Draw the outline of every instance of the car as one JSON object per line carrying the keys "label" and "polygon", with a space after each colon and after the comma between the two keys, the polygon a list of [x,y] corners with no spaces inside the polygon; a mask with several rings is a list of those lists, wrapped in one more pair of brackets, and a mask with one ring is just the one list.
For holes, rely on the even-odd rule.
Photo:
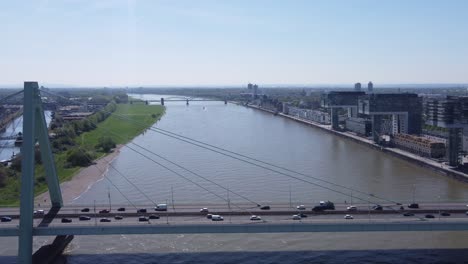
{"label": "car", "polygon": [[206,217],[207,219],[211,219],[213,215],[211,214],[207,214]]}
{"label": "car", "polygon": [[7,216],[4,216],[0,218],[0,221],[3,222],[11,222],[12,220],[12,218]]}
{"label": "car", "polygon": [[117,211],[122,212],[126,211],[127,210],[123,207],[119,208],[118,207]]}
{"label": "car", "polygon": [[262,220],[260,216],[254,215],[253,214],[250,218],[251,221],[257,221]]}
{"label": "car", "polygon": [[148,220],[148,217],[146,217],[142,216],[138,218],[138,221],[141,222],[148,222],[149,218]]}
{"label": "car", "polygon": [[208,213],[209,212],[208,208],[203,208],[199,210],[201,211],[199,212],[204,213]]}
{"label": "car", "polygon": [[159,204],[154,208],[155,210],[156,211],[167,211],[167,204]]}
{"label": "car", "polygon": [[357,211],[357,207],[355,206],[348,206],[347,209],[347,211]]}
{"label": "car", "polygon": [[117,215],[113,217],[115,218],[113,219],[118,220],[122,220],[123,218],[123,216]]}
{"label": "car", "polygon": [[111,222],[111,219],[107,218],[103,218],[99,220],[101,221],[99,222]]}
{"label": "car", "polygon": [[441,212],[440,215],[443,216],[449,216],[452,215],[448,212]]}
{"label": "car", "polygon": [[353,216],[351,215],[346,215],[345,214],[344,219],[353,219]]}
{"label": "car", "polygon": [[306,214],[302,213],[301,213],[298,215],[302,218],[306,218],[308,216]]}
{"label": "car", "polygon": [[465,214],[468,215],[468,211],[466,211]]}
{"label": "car", "polygon": [[265,206],[261,206],[260,209],[263,210],[270,210],[271,209],[269,205],[263,205]]}
{"label": "car", "polygon": [[426,214],[425,217],[426,218],[435,218],[435,216],[430,214]]}
{"label": "car", "polygon": [[296,206],[297,210],[305,210],[306,209],[305,205],[300,205]]}
{"label": "car", "polygon": [[212,216],[211,220],[214,221],[223,221],[224,219],[222,216],[218,215],[212,215]]}
{"label": "car", "polygon": [[294,220],[301,220],[301,216],[299,215],[293,215],[292,218]]}
{"label": "car", "polygon": [[408,217],[410,216],[414,216],[414,214],[409,212],[407,212],[402,215]]}
{"label": "car", "polygon": [[408,208],[417,209],[419,208],[419,204],[415,203],[412,203],[408,205]]}
{"label": "car", "polygon": [[80,211],[83,212],[88,212],[91,210],[88,208],[84,208]]}
{"label": "car", "polygon": [[147,211],[147,209],[141,208],[143,209],[138,209],[137,212],[140,213],[146,213]]}
{"label": "car", "polygon": [[372,209],[378,211],[382,211],[383,209],[384,208],[380,205],[376,205],[372,207]]}
{"label": "car", "polygon": [[161,218],[157,215],[151,215],[150,214],[149,219],[159,219]]}
{"label": "car", "polygon": [[87,216],[79,216],[79,220],[82,221],[86,221],[91,220],[91,217]]}
{"label": "car", "polygon": [[72,219],[68,218],[62,218],[61,221],[61,223],[72,223]]}
{"label": "car", "polygon": [[44,215],[44,210],[35,210],[34,213],[34,215]]}
{"label": "car", "polygon": [[102,214],[106,214],[110,213],[110,211],[106,209],[102,209],[104,210],[100,210],[99,213]]}

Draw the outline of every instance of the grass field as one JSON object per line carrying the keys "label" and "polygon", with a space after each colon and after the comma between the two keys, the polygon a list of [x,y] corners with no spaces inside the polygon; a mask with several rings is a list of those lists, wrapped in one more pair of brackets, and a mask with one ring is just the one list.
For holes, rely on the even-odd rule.
{"label": "grass field", "polygon": [[[83,147],[89,150],[96,151],[95,147],[102,136],[109,136],[118,144],[124,144],[140,134],[159,120],[164,113],[164,107],[159,105],[131,104],[118,104],[115,113],[105,120],[98,124],[96,129],[82,134],[76,138],[76,147]],[[5,206],[15,206],[19,205],[19,198],[20,184],[18,178],[9,178],[6,187],[0,189],[0,205]],[[62,152],[54,155],[56,163],[56,167],[59,178],[61,182],[71,179],[75,173],[79,171],[82,167],[66,167],[67,152]],[[36,173],[35,194],[37,195],[48,190],[44,177],[44,170],[43,166],[36,166]],[[101,157],[107,154],[102,152],[96,152],[96,157]],[[108,132],[113,131],[115,134]],[[116,117],[116,115],[121,117],[123,118]],[[130,121],[124,119],[130,119]]]}

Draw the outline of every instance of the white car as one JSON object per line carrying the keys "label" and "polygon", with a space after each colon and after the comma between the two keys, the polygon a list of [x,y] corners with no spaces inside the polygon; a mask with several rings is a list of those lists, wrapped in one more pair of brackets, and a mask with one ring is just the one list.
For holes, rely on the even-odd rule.
{"label": "white car", "polygon": [[261,220],[261,217],[260,217],[256,215],[252,215],[250,218],[251,221],[257,221]]}
{"label": "white car", "polygon": [[299,210],[305,210],[306,209],[305,205],[299,205],[295,207]]}
{"label": "white car", "polygon": [[349,211],[357,211],[357,207],[355,206],[348,206],[347,209]]}
{"label": "white car", "polygon": [[199,210],[201,211],[199,212],[204,213],[208,213],[209,212],[208,208],[203,208]]}
{"label": "white car", "polygon": [[344,218],[345,219],[353,219],[353,216],[349,215],[345,215]]}
{"label": "white car", "polygon": [[44,210],[35,210],[34,213],[34,215],[44,215]]}
{"label": "white car", "polygon": [[292,218],[294,220],[301,220],[301,216],[299,215],[293,215]]}

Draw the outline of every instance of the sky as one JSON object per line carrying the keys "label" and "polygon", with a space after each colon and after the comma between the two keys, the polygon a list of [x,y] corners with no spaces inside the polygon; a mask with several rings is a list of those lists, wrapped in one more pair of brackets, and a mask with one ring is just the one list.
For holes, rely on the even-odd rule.
{"label": "sky", "polygon": [[468,83],[468,1],[462,0],[322,0],[195,0],[180,1],[92,0],[21,0],[0,2],[0,85],[19,85],[28,80],[48,85],[103,86],[123,86],[244,85],[249,82],[261,84],[352,84],[356,82],[382,84],[421,83]]}

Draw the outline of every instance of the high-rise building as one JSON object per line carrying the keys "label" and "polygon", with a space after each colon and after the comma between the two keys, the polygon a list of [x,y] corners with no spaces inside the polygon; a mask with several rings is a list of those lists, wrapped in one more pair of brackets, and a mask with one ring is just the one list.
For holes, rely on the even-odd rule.
{"label": "high-rise building", "polygon": [[259,85],[255,84],[252,89],[253,89],[252,95],[253,99],[257,99],[258,95],[258,86]]}
{"label": "high-rise building", "polygon": [[373,92],[373,84],[374,83],[370,82],[368,84],[368,92],[371,93]]}
{"label": "high-rise building", "polygon": [[361,83],[357,82],[359,83],[355,83],[354,88],[355,91],[361,91]]}
{"label": "high-rise building", "polygon": [[427,100],[425,105],[426,121],[427,125],[435,127],[444,128],[448,134],[447,147],[447,156],[450,166],[458,166],[462,161],[463,137],[464,130],[468,130],[468,97],[462,96],[448,96],[443,99],[438,99],[436,98]]}
{"label": "high-rise building", "polygon": [[390,133],[393,135],[400,133],[421,135],[422,127],[422,99],[416,94],[407,93],[403,94],[369,94],[359,98],[358,107],[359,114],[370,116],[372,123],[372,134],[375,142],[380,142],[380,136],[387,133],[384,120],[389,120],[390,128]]}
{"label": "high-rise building", "polygon": [[247,88],[250,90],[253,88],[253,84],[249,83],[248,82]]}

